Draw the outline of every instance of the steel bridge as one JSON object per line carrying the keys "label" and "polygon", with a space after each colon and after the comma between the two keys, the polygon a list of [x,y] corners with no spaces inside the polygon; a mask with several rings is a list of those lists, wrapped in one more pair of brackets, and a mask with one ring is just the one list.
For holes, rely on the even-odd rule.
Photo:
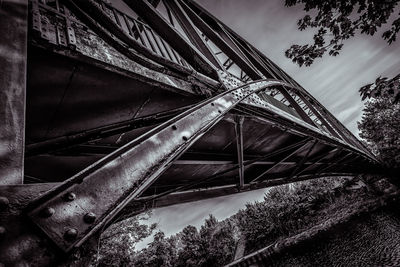
{"label": "steel bridge", "polygon": [[190,0],[124,0],[128,8],[119,8],[122,2],[115,1],[114,5],[100,0],[3,0],[0,6],[1,55],[0,96],[0,260],[5,266],[23,264],[42,266],[71,261],[71,255],[93,239],[105,227],[113,222],[139,213],[151,205],[162,206],[214,197],[324,176],[352,175],[374,169],[380,162],[324,107],[300,85],[252,45],[194,1]]}

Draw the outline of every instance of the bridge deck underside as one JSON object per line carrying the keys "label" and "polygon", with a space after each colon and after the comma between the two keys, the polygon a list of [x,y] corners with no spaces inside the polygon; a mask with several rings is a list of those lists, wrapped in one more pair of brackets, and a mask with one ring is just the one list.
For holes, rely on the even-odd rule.
{"label": "bridge deck underside", "polygon": [[[180,91],[146,82],[95,66],[37,48],[31,47],[34,52],[29,55],[28,76],[26,137],[25,183],[48,182],[62,182],[122,146],[182,111],[201,101],[202,97],[180,89]],[[349,156],[349,151],[337,149],[337,143],[333,142],[317,129],[313,131],[283,115],[249,104],[242,104],[224,116],[222,120],[200,138],[161,175],[141,196],[146,197],[169,192],[229,186],[238,188],[248,186],[256,188],[266,182],[281,181],[284,177],[285,183],[293,181],[300,176],[322,173],[356,173],[362,159],[355,154]],[[241,133],[243,141],[240,145],[236,118],[242,118]],[[237,156],[242,153],[243,161]],[[44,80],[42,75],[49,73]],[[336,161],[346,158],[342,163]]]}

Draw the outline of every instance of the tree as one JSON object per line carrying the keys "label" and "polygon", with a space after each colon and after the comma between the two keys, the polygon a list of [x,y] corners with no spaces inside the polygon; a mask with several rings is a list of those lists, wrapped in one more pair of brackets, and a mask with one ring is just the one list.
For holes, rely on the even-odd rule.
{"label": "tree", "polygon": [[112,225],[103,233],[100,239],[100,245],[99,252],[95,260],[96,266],[120,266],[127,265],[131,262],[135,247],[138,242],[151,235],[157,225],[155,224],[147,225],[142,223],[141,220],[148,220],[151,215],[151,211],[149,211],[140,216],[135,216]]}
{"label": "tree", "polygon": [[233,260],[235,246],[237,239],[235,235],[235,227],[231,220],[227,220],[220,222],[212,215],[209,216],[201,227],[199,232],[194,226],[188,226],[184,228],[182,232],[178,235],[182,243],[182,247],[179,253],[177,266],[205,266],[203,267],[212,266],[222,266]]}
{"label": "tree", "polygon": [[[295,44],[285,51],[285,55],[300,66],[310,66],[316,58],[321,58],[327,51],[330,56],[338,56],[344,44],[344,41],[355,36],[356,33],[370,35],[374,35],[381,27],[384,31],[381,37],[386,40],[389,45],[395,41],[400,28],[400,14],[395,14],[395,8],[400,1],[398,0],[347,0],[337,1],[333,0],[329,1],[301,0],[285,0],[285,5],[289,7],[304,3],[304,9],[307,14],[298,21],[298,29],[302,31],[309,28],[315,28],[316,32],[313,37],[313,43],[304,45]],[[366,85],[360,89],[360,93],[363,99],[369,98],[374,94],[376,90],[386,86],[388,91],[392,90],[396,91],[392,94],[393,103],[400,100],[400,87],[398,82],[399,76],[392,79],[384,78],[378,78],[375,84]],[[388,23],[395,17],[391,24]],[[377,95],[381,92],[377,90]]]}
{"label": "tree", "polygon": [[154,240],[149,244],[147,248],[143,249],[140,253],[136,254],[136,257],[130,262],[129,266],[147,267],[148,266],[162,266],[169,267],[176,266],[175,264],[177,256],[176,249],[176,245],[177,241],[175,237],[165,238],[165,235],[161,230],[154,235]]}
{"label": "tree", "polygon": [[197,228],[191,225],[186,226],[182,231],[173,236],[166,238],[162,232],[156,233],[154,239],[147,247],[136,253],[129,265],[138,266],[175,266],[179,267],[200,266],[206,267],[211,266],[222,266],[232,261],[237,240],[236,230],[233,221],[228,219],[219,223],[214,216],[210,215],[198,231]]}
{"label": "tree", "polygon": [[247,204],[245,209],[238,212],[235,216],[237,220],[238,227],[246,241],[246,252],[251,252],[266,246],[277,240],[279,238],[288,236],[295,233],[306,226],[311,225],[312,219],[311,214],[333,201],[334,194],[333,190],[334,182],[328,178],[302,182],[295,185],[285,185],[274,187],[267,192],[264,197],[264,201],[251,203]]}
{"label": "tree", "polygon": [[360,131],[360,137],[366,140],[368,144],[384,165],[393,168],[400,167],[400,103],[393,104],[390,97],[384,94],[373,98],[366,103],[362,119],[358,124],[358,127]]}
{"label": "tree", "polygon": [[388,104],[394,104],[400,102],[400,74],[391,79],[378,77],[374,83],[365,85],[359,89],[360,95],[362,96],[362,100],[373,98],[384,98],[388,100],[390,99],[392,103]]}

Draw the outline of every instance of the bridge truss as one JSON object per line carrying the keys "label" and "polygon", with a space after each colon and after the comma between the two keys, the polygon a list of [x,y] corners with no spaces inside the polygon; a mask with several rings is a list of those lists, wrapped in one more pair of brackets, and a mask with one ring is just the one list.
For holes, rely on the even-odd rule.
{"label": "bridge truss", "polygon": [[0,180],[0,261],[7,266],[13,264],[49,265],[62,261],[71,261],[72,253],[97,236],[100,231],[113,222],[139,213],[151,205],[159,207],[241,192],[325,176],[351,175],[374,170],[379,164],[373,155],[324,107],[302,87],[262,53],[198,4],[190,0],[124,0],[129,8],[118,9],[119,2],[112,4],[99,0],[31,0],[27,3],[7,0],[1,6],[0,32],[4,38],[1,42],[4,52],[0,59],[5,70],[0,79],[4,93],[0,95],[1,119],[4,126],[1,131]]}

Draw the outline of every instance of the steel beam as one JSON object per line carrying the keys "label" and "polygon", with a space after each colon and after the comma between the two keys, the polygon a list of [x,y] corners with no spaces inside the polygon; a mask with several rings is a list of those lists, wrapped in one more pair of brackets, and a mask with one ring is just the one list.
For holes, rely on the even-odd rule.
{"label": "steel beam", "polygon": [[251,181],[251,183],[253,183],[262,178],[267,174],[273,169],[277,166],[281,164],[281,163],[285,161],[297,153],[301,150],[308,145],[308,142],[304,144],[303,145],[296,149],[288,155],[286,156],[281,160],[277,162],[272,166],[268,168],[268,169]]}
{"label": "steel beam", "polygon": [[203,20],[200,16],[189,7],[184,2],[180,1],[182,7],[195,25],[213,42],[217,45],[219,49],[223,52],[230,58],[250,77],[254,80],[257,80],[263,78],[263,75],[241,54],[236,51],[212,28],[206,23]]}
{"label": "steel beam", "polygon": [[326,154],[325,153],[319,156],[314,157],[314,158],[310,160],[315,162],[311,165],[305,168],[298,173],[295,177],[299,176],[300,175],[310,169],[316,165],[314,164],[316,164],[329,157],[334,153],[340,154],[343,149],[341,148],[335,148]]}
{"label": "steel beam", "polygon": [[125,3],[131,8],[153,28],[162,38],[168,42],[170,46],[174,48],[193,68],[206,75],[214,79],[218,79],[218,75],[216,69],[209,60],[200,53],[194,46],[187,42],[175,28],[171,27],[167,21],[159,14],[157,10],[146,1],[142,0],[124,0]]}
{"label": "steel beam", "polygon": [[[196,160],[175,160],[172,165],[235,165],[236,163],[235,161],[227,160],[203,160],[200,159]],[[255,161],[257,162],[252,162],[251,165],[271,165],[275,163],[275,161]],[[298,163],[294,161],[285,161],[280,163],[282,165],[297,165]],[[309,161],[302,163],[305,164],[311,164],[313,163]],[[244,164],[245,160],[242,165],[245,166]],[[249,166],[249,162],[248,165],[246,166]]]}
{"label": "steel beam", "polygon": [[239,188],[243,187],[244,183],[244,171],[245,171],[243,162],[244,158],[243,153],[243,126],[244,118],[241,116],[236,116],[235,119],[235,130],[236,140],[237,152],[239,171]]}
{"label": "steel beam", "polygon": [[[167,169],[169,165],[203,134],[220,120],[224,114],[250,95],[271,86],[283,85],[290,86],[284,82],[267,80],[252,83],[225,92],[205,101],[129,143],[85,169],[33,203],[28,214],[32,221],[61,249],[69,252],[73,247],[78,246],[97,231],[110,220],[130,201],[142,193]],[[53,208],[55,216],[42,217],[43,209]],[[88,213],[95,214],[95,219],[89,222],[85,219]]]}
{"label": "steel beam", "polygon": [[153,114],[142,117],[132,119],[112,124],[81,132],[59,137],[52,139],[26,145],[26,155],[27,157],[54,151],[93,140],[104,138],[117,134],[123,133],[135,129],[148,126],[160,124],[187,110],[194,105],[192,105]]}
{"label": "steel beam", "polygon": [[[68,7],[73,10],[74,14],[95,32],[95,33],[119,52],[133,61],[137,62],[142,65],[151,69],[174,76],[190,75],[193,70],[183,66],[168,59],[162,57],[151,51],[144,46],[140,44],[126,33],[110,18],[91,0],[87,0],[76,2],[76,0],[63,0]],[[191,74],[198,76],[195,72]],[[154,64],[152,61],[156,62],[159,64]],[[134,52],[131,48],[136,49]],[[141,54],[136,53],[137,50]],[[114,37],[117,36],[119,40]],[[153,60],[149,61],[147,58]]]}
{"label": "steel beam", "polygon": [[338,165],[342,162],[346,160],[348,157],[353,156],[353,152],[352,154],[351,152],[346,155],[342,157],[340,157],[332,162],[331,162],[327,165],[329,166],[323,167],[321,169],[316,172],[316,174],[319,174],[325,171],[326,171],[334,166]]}
{"label": "steel beam", "polygon": [[25,115],[26,81],[27,45],[28,15],[28,2],[20,0],[5,0],[0,3],[0,35],[2,39],[0,49],[0,64],[1,68],[0,81],[0,181],[0,185],[23,183],[24,147]]}
{"label": "steel beam", "polygon": [[297,163],[295,168],[289,176],[288,178],[289,180],[293,177],[299,169],[303,167],[303,166],[306,162],[309,157],[309,156],[316,145],[317,145],[318,141],[316,140],[315,139],[305,155],[304,156],[299,163]]}
{"label": "steel beam", "polygon": [[343,140],[341,136],[337,133],[325,119],[307,99],[302,93],[298,91],[297,94],[301,99],[313,113],[322,123],[328,130],[332,135],[338,138]]}
{"label": "steel beam", "polygon": [[169,8],[174,14],[176,18],[180,24],[182,28],[190,40],[196,47],[216,68],[222,69],[220,62],[216,59],[215,55],[211,51],[211,50],[198,33],[193,24],[187,16],[187,15],[180,5],[178,4],[177,0],[169,0],[167,1],[163,1],[167,8]]}
{"label": "steel beam", "polygon": [[278,88],[278,89],[286,99],[287,99],[290,104],[296,111],[305,122],[313,126],[315,126],[315,124],[298,104],[291,96],[285,88]]}

